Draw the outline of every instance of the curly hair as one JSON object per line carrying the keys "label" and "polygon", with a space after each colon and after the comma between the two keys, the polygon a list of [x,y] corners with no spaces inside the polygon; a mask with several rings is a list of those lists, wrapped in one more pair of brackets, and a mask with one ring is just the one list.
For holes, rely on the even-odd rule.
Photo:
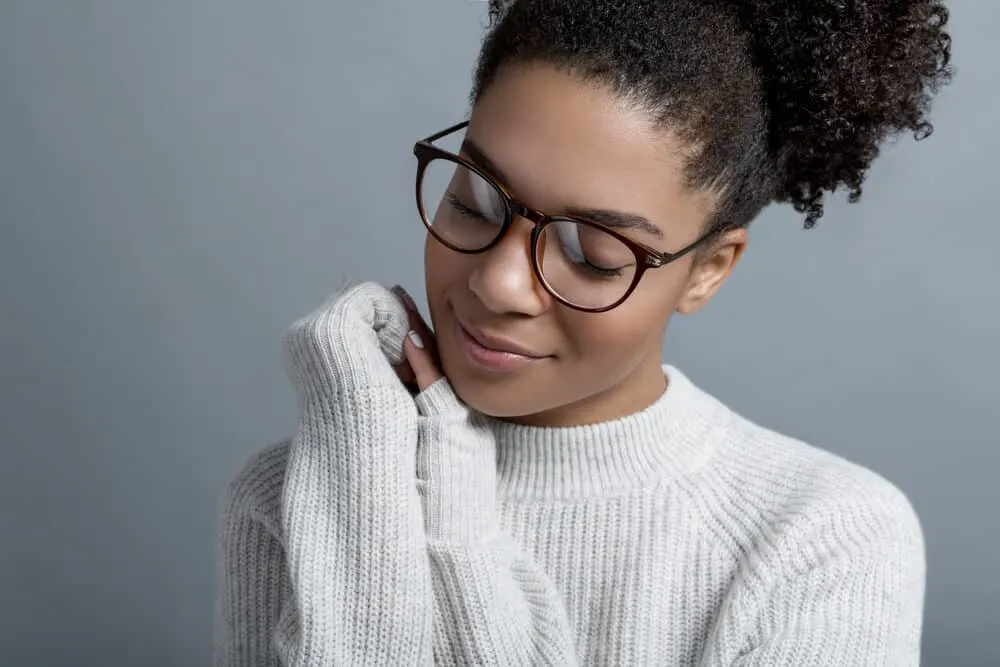
{"label": "curly hair", "polygon": [[658,124],[676,133],[690,147],[687,168],[689,186],[717,191],[719,201],[709,225],[717,230],[747,226],[770,202],[790,202],[811,228],[823,214],[823,194],[846,187],[851,203],[860,199],[864,179],[884,140],[909,131],[921,140],[933,131],[927,118],[932,97],[952,76],[947,8],[936,0],[653,0],[490,0],[490,23],[478,61],[472,95],[474,105],[504,66],[540,61],[609,89],[648,112]]}

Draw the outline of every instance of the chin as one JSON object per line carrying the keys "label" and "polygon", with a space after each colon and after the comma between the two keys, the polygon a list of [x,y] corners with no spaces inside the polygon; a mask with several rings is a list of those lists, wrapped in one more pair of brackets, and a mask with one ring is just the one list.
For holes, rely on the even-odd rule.
{"label": "chin", "polygon": [[536,403],[529,406],[525,399],[525,393],[519,390],[517,381],[507,386],[492,386],[467,378],[448,376],[457,397],[470,408],[482,414],[499,419],[515,419],[527,417],[538,412]]}
{"label": "chin", "polygon": [[480,373],[473,369],[452,350],[441,350],[441,359],[444,373],[457,397],[466,405],[477,412],[494,418],[515,420],[532,416],[548,408],[539,399],[543,397],[550,399],[544,403],[552,403],[553,393],[544,391],[545,384],[531,370],[519,373],[493,375]]}

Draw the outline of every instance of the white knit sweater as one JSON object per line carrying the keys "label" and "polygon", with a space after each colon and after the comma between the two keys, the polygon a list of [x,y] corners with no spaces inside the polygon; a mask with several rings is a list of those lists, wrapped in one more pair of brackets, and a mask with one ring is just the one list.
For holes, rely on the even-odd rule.
{"label": "white knit sweater", "polygon": [[525,427],[483,418],[462,406],[444,379],[413,399],[396,379],[388,359],[399,359],[406,316],[390,293],[371,283],[348,289],[291,328],[284,347],[302,410],[295,437],[254,457],[230,486],[223,520],[216,663],[219,667],[353,665],[575,665],[903,666],[918,665],[925,569],[921,529],[906,498],[884,479],[837,457],[754,425],[703,392],[677,369],[667,366],[668,390],[654,405],[634,415],[599,425],[565,428]]}

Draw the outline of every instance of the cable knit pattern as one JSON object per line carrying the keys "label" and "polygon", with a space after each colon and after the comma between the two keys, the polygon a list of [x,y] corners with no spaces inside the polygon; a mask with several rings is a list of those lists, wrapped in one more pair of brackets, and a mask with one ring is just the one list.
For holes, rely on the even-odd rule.
{"label": "cable knit pattern", "polygon": [[648,409],[616,421],[584,427],[536,428],[496,421],[468,411],[443,379],[413,399],[395,379],[389,359],[399,359],[406,315],[386,289],[366,284],[348,289],[291,329],[284,348],[302,410],[294,438],[256,455],[230,485],[222,527],[216,665],[236,667],[347,665],[564,665],[800,667],[812,666],[903,667],[918,664],[925,574],[922,532],[907,499],[883,478],[829,454],[750,423],[704,393],[676,368],[665,367],[669,390]]}

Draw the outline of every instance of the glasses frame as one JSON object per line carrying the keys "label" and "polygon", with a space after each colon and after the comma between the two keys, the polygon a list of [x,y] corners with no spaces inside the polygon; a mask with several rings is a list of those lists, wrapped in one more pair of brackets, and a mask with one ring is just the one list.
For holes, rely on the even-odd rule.
{"label": "glasses frame", "polygon": [[[608,227],[586,219],[569,216],[552,216],[527,206],[518,200],[495,178],[470,159],[435,146],[434,142],[468,127],[469,121],[464,121],[416,142],[413,151],[418,163],[416,182],[416,202],[421,219],[428,232],[439,242],[450,249],[463,254],[480,254],[488,251],[497,245],[513,225],[515,215],[532,222],[531,243],[532,267],[536,277],[548,293],[560,303],[575,310],[590,313],[600,313],[610,311],[623,303],[634,291],[642,277],[648,269],[660,268],[685,256],[719,233],[719,229],[711,230],[677,252],[661,252],[635,241]],[[596,308],[581,307],[561,296],[546,280],[541,269],[538,249],[542,231],[550,224],[561,221],[593,227],[614,237],[631,250],[635,257],[636,267],[631,284],[618,300],[607,306]],[[436,234],[422,201],[422,182],[428,164],[434,159],[443,159],[456,163],[473,171],[499,192],[505,202],[505,218],[495,238],[483,248],[472,250],[458,247]]]}

